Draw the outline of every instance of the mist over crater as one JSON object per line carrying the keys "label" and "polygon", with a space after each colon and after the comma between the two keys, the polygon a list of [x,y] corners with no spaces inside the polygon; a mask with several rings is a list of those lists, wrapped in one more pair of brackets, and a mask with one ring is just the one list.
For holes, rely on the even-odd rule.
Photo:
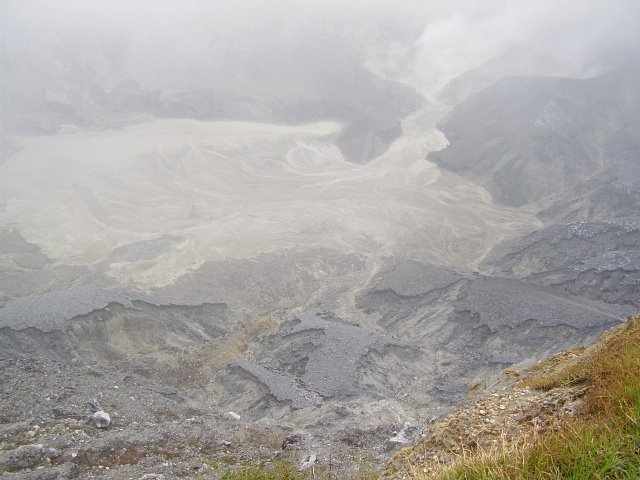
{"label": "mist over crater", "polygon": [[[307,2],[112,2],[2,2],[0,177],[0,367],[8,382],[0,415],[12,439],[35,417],[64,430],[55,444],[65,455],[45,468],[71,478],[86,472],[70,453],[70,428],[100,407],[113,412],[113,426],[90,435],[79,459],[107,451],[125,436],[144,453],[115,461],[106,478],[138,478],[172,454],[169,470],[194,477],[194,466],[226,453],[239,463],[282,450],[298,463],[313,455],[355,468],[354,458],[372,451],[381,465],[398,445],[426,431],[429,419],[447,412],[476,387],[493,383],[503,368],[530,363],[561,350],[587,344],[640,308],[639,220],[640,140],[638,44],[636,3],[623,0],[605,9],[599,2],[467,2]],[[18,445],[11,439],[6,458],[16,458]],[[0,470],[19,467],[0,458]],[[180,453],[165,451],[170,442]],[[53,442],[44,432],[38,441]]]}

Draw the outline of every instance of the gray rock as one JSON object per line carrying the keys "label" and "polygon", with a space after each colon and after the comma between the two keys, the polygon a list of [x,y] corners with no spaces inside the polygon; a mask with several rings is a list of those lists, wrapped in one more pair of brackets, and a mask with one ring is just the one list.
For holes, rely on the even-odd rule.
{"label": "gray rock", "polygon": [[273,395],[279,402],[289,402],[292,408],[299,409],[313,406],[318,404],[318,399],[312,393],[299,388],[291,378],[285,375],[274,372],[260,365],[240,361],[231,363],[229,367],[239,367],[252,375],[269,389],[269,393]]}
{"label": "gray rock", "polygon": [[[396,378],[402,379],[390,389],[388,395],[424,395],[423,402],[431,405],[450,406],[461,400],[468,393],[468,386],[510,365],[526,359],[539,358],[569,348],[590,343],[604,330],[623,321],[633,310],[626,307],[569,295],[563,292],[513,279],[463,273],[446,272],[454,280],[441,283],[436,293],[429,289],[421,295],[403,295],[389,288],[388,276],[406,275],[406,278],[392,279],[395,284],[418,284],[432,272],[437,278],[441,268],[424,265],[403,269],[395,268],[376,277],[372,286],[357,298],[357,305],[379,326],[411,344],[416,349],[402,354],[395,367],[383,359],[361,366],[360,374],[379,389],[390,375],[382,373],[391,370]],[[409,392],[403,393],[407,385],[414,385]],[[376,282],[384,282],[382,289]]]}
{"label": "gray rock", "polygon": [[42,444],[30,444],[21,446],[13,450],[3,451],[0,455],[0,471],[14,472],[37,467],[46,464],[59,456],[59,452],[55,449],[46,447]]}
{"label": "gray rock", "polygon": [[423,295],[435,290],[446,288],[461,279],[460,274],[444,268],[427,265],[414,261],[402,261],[390,270],[380,275],[378,280],[373,288],[373,292],[381,292],[390,290],[401,296],[410,297]]}
{"label": "gray rock", "polygon": [[366,354],[371,351],[383,352],[388,345],[402,345],[402,343],[369,331],[356,325],[352,325],[342,322],[331,314],[317,309],[311,309],[306,311],[298,317],[299,323],[286,332],[288,336],[314,331],[321,331],[323,335],[318,347],[308,354],[308,360],[302,376],[302,380],[308,390],[315,392],[324,397],[351,395],[357,393],[358,369],[360,360]]}
{"label": "gray rock", "polygon": [[500,275],[517,277],[539,285],[550,286],[562,291],[612,303],[625,304],[640,309],[640,217],[626,217],[595,221],[578,221],[554,224],[540,229],[519,239],[509,241],[495,248],[487,257],[484,263],[485,269]]}
{"label": "gray rock", "polygon": [[93,414],[92,419],[94,423],[97,428],[106,428],[110,425],[111,421],[109,414],[101,410],[99,410]]}

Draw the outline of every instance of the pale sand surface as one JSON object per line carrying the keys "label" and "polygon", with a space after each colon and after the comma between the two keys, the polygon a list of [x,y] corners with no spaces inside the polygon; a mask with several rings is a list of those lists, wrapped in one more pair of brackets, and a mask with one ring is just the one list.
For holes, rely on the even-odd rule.
{"label": "pale sand surface", "polygon": [[353,252],[369,257],[400,256],[472,268],[492,245],[538,225],[532,214],[495,205],[484,189],[442,170],[424,159],[428,152],[446,147],[446,138],[433,127],[433,118],[419,111],[404,122],[404,135],[394,142],[387,153],[367,165],[354,165],[344,160],[331,137],[343,127],[335,121],[296,126],[260,124],[244,122],[203,122],[192,120],[155,120],[116,131],[91,132],[69,129],[58,135],[22,138],[23,148],[0,167],[0,226],[15,226],[28,241],[38,244],[51,259],[68,264],[97,264],[106,260],[115,248],[170,235],[180,240],[153,260],[112,262],[107,273],[127,285],[144,288],[166,285],[208,260],[247,258],[266,252],[281,252],[288,249],[325,247],[348,253]]}

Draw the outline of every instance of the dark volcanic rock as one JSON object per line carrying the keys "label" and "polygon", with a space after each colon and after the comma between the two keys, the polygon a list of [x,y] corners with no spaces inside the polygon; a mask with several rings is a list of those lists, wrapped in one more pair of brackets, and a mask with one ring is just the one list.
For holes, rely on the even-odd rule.
{"label": "dark volcanic rock", "polygon": [[309,354],[302,381],[309,390],[314,391],[324,397],[351,395],[357,393],[358,366],[361,358],[371,350],[382,352],[387,345],[398,345],[398,342],[366,330],[359,326],[344,323],[330,314],[314,309],[302,313],[298,318],[300,323],[286,332],[287,336],[294,335],[316,330],[322,331],[323,335],[318,341],[318,347]]}
{"label": "dark volcanic rock", "polygon": [[510,206],[527,206],[540,209],[539,216],[547,225],[533,233],[497,246],[484,260],[485,271],[499,276],[516,277],[538,285],[555,287],[558,291],[598,300],[640,308],[639,216],[640,204],[640,67],[635,65],[586,80],[534,77],[512,77],[504,79],[470,97],[456,108],[440,125],[450,142],[450,147],[429,156],[430,160],[473,179],[486,187],[496,200]]}
{"label": "dark volcanic rock", "polygon": [[317,398],[313,398],[313,395],[309,392],[299,388],[291,378],[285,375],[273,372],[263,366],[239,361],[230,363],[230,367],[237,367],[241,368],[252,375],[269,389],[269,393],[275,397],[280,402],[290,402],[292,407],[298,409],[313,406],[317,404]]}
{"label": "dark volcanic rock", "polygon": [[125,293],[107,290],[87,285],[49,292],[41,295],[34,295],[27,297],[21,297],[9,300],[0,309],[0,327],[9,327],[15,329],[21,329],[31,327],[36,327],[43,331],[65,330],[71,319],[77,316],[89,313],[94,310],[106,307],[110,303],[119,303],[129,307],[133,298]]}
{"label": "dark volcanic rock", "polygon": [[[536,348],[542,344],[554,343],[554,337],[543,333],[549,330],[568,327],[577,330],[589,331],[607,328],[623,320],[626,316],[634,312],[630,309],[612,307],[600,302],[592,302],[585,299],[563,296],[549,289],[540,288],[510,279],[483,277],[477,281],[471,282],[454,306],[455,311],[465,317],[465,322],[474,329],[482,327],[489,335],[504,336],[505,341],[510,339],[514,344],[520,342],[524,345],[531,342]],[[531,335],[535,331],[542,333],[538,338]]]}
{"label": "dark volcanic rock", "polygon": [[498,369],[525,360],[560,351],[566,348],[589,343],[607,328],[620,322],[633,312],[631,308],[615,306],[570,295],[511,279],[459,273],[433,266],[416,264],[412,262],[380,274],[374,281],[373,285],[358,298],[358,306],[387,331],[406,340],[419,349],[427,390],[434,401],[444,405],[459,400],[466,390],[464,386],[479,381]]}
{"label": "dark volcanic rock", "polygon": [[626,304],[640,308],[640,217],[630,217],[599,221],[586,221],[555,224],[536,231],[522,238],[507,242],[494,249],[485,261],[485,267],[490,271],[503,275],[514,276],[541,285],[555,286],[564,291],[614,303]]}
{"label": "dark volcanic rock", "polygon": [[388,290],[392,291],[400,296],[410,297],[423,295],[434,290],[441,289],[450,286],[460,280],[460,275],[448,269],[425,265],[415,261],[403,261],[384,274],[374,285],[372,291],[375,292],[382,292]]}
{"label": "dark volcanic rock", "polygon": [[0,471],[10,472],[14,472],[27,469],[34,469],[39,466],[50,463],[52,459],[56,459],[60,454],[57,450],[43,446],[42,444],[30,444],[21,446],[9,452],[3,452],[0,455]]}
{"label": "dark volcanic rock", "polygon": [[8,327],[0,328],[0,358],[14,358],[25,355],[35,358],[46,358],[64,362],[76,360],[79,356],[76,343],[63,332],[59,331],[45,332],[33,327],[17,330]]}
{"label": "dark volcanic rock", "polygon": [[545,221],[551,221],[558,218],[564,222],[572,221],[605,220],[620,217],[630,217],[637,216],[640,211],[640,178],[618,181],[598,187],[597,185],[608,180],[597,178],[575,189],[575,195],[551,205],[538,215]]}
{"label": "dark volcanic rock", "polygon": [[[270,342],[261,347],[259,357],[270,358],[271,368],[245,362],[234,362],[231,366],[238,366],[250,373],[268,388],[270,393],[279,401],[289,401],[294,408],[302,408],[318,403],[321,397],[330,397],[359,395],[363,393],[358,384],[359,378],[358,369],[367,354],[374,351],[382,354],[386,347],[404,343],[369,331],[357,325],[349,324],[327,312],[317,309],[309,309],[296,318],[296,325],[285,329],[273,336]],[[277,373],[276,368],[284,373]]]}

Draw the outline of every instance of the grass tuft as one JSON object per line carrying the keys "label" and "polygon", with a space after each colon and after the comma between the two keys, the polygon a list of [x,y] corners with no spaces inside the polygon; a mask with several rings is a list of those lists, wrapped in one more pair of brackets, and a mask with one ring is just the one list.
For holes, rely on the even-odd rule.
{"label": "grass tuft", "polygon": [[531,370],[531,377],[521,382],[521,386],[547,390],[570,385],[584,385],[589,389],[584,397],[585,405],[582,416],[574,417],[563,417],[555,428],[541,435],[525,437],[487,452],[480,449],[464,453],[452,464],[444,466],[437,475],[421,473],[419,465],[412,468],[412,477],[418,479],[459,480],[502,480],[567,479],[576,480],[591,479],[640,480],[640,316],[636,316],[623,325],[605,333],[595,345],[583,351],[566,352],[562,357],[555,357]]}
{"label": "grass tuft", "polygon": [[301,480],[305,478],[295,467],[291,462],[282,462],[277,462],[272,465],[267,466],[263,464],[255,466],[245,466],[238,470],[227,472],[219,480]]}

